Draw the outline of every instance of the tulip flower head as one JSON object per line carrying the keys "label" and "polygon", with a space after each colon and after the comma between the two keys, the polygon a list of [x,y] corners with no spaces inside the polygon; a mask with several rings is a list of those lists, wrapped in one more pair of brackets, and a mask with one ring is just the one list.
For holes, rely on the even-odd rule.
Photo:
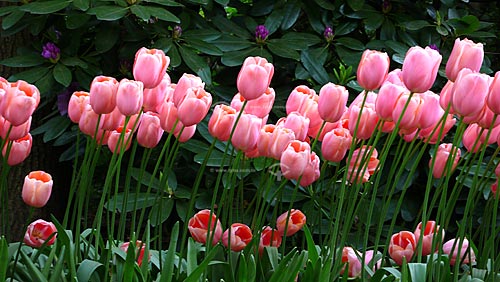
{"label": "tulip flower head", "polygon": [[276,224],[278,231],[281,236],[291,236],[301,230],[306,223],[306,217],[300,210],[294,209],[290,209],[292,210],[286,212],[282,214],[277,218],[277,222]]}
{"label": "tulip flower head", "polygon": [[167,69],[170,62],[170,58],[164,54],[163,50],[155,49],[149,49],[142,47],[136,52],[135,57],[133,69],[133,75],[135,80],[140,81],[144,86],[144,88],[154,88],[160,84],[165,74]]}
{"label": "tulip flower head", "polygon": [[245,60],[238,75],[237,80],[237,84],[238,92],[247,100],[252,100],[257,98],[264,94],[269,86],[274,72],[274,66],[270,63],[264,58],[260,57],[249,57],[245,59]]}
{"label": "tulip flower head", "polygon": [[342,263],[345,264],[340,272],[341,276],[345,271],[347,267],[348,275],[348,277],[352,277],[351,278],[360,276],[362,269],[362,265],[359,258],[357,257],[362,255],[358,253],[358,252],[351,247],[344,247],[342,251]]}
{"label": "tulip flower head", "polygon": [[368,49],[363,52],[357,71],[357,79],[360,86],[364,89],[368,91],[375,90],[379,88],[386,79],[387,77],[390,64],[390,60],[387,53]]}
{"label": "tulip flower head", "polygon": [[416,244],[416,240],[414,234],[408,231],[402,231],[392,235],[390,242],[388,251],[390,256],[398,265],[402,265],[404,259],[406,262],[410,262],[412,258],[415,251]]}
{"label": "tulip flower head", "polygon": [[[461,152],[460,150],[449,143],[444,143],[439,146],[433,158],[429,162],[429,167],[432,167],[432,162],[435,157],[435,162],[432,171],[434,178],[440,178],[445,176],[452,172],[456,167],[460,158]],[[451,158],[451,164],[447,170],[447,163],[449,158]]]}
{"label": "tulip flower head", "polygon": [[[426,256],[435,252],[440,244],[443,242],[445,234],[444,230],[441,229],[439,225],[437,225],[435,221],[427,221],[424,227],[421,221],[414,232],[417,245],[422,238],[422,256]],[[435,245],[434,250],[432,247],[433,244]],[[438,235],[442,238],[439,240]],[[436,240],[437,241],[433,243],[432,241]]]}
{"label": "tulip flower head", "polygon": [[40,248],[43,245],[49,246],[55,243],[56,237],[57,230],[54,224],[41,219],[38,219],[29,225],[26,232],[24,236],[24,243],[29,246],[36,248]]}
{"label": "tulip flower head", "polygon": [[190,233],[194,240],[200,243],[205,244],[209,238],[212,238],[212,245],[217,244],[220,240],[222,236],[223,232],[221,224],[219,220],[215,214],[209,210],[205,209],[200,211],[193,216],[188,222],[188,229]]}
{"label": "tulip flower head", "polygon": [[230,228],[225,231],[222,237],[222,243],[225,247],[229,246],[232,251],[238,252],[242,250],[252,241],[253,235],[251,229],[247,225],[240,223],[233,223]]}
{"label": "tulip flower head", "polygon": [[458,37],[455,42],[449,58],[446,65],[446,75],[451,81],[455,81],[457,77],[460,70],[464,68],[468,68],[476,72],[480,70],[483,60],[484,56],[483,43],[474,43],[473,41],[466,38],[462,40]]}
{"label": "tulip flower head", "polygon": [[274,247],[278,248],[281,245],[282,241],[282,237],[279,233],[279,231],[268,226],[267,226],[265,227],[264,227],[261,233],[259,244],[259,254],[262,255],[265,247]]}
{"label": "tulip flower head", "polygon": [[476,259],[475,253],[473,249],[469,246],[469,242],[467,238],[459,239],[460,238],[455,238],[450,240],[443,244],[442,249],[443,249],[443,253],[448,255],[450,263],[453,267],[456,263],[464,264],[475,263]]}
{"label": "tulip flower head", "polygon": [[402,67],[402,78],[405,85],[411,92],[422,93],[429,90],[434,84],[442,58],[439,52],[429,47],[425,47],[425,49],[419,46],[413,46],[406,53]]}
{"label": "tulip flower head", "polygon": [[27,205],[38,208],[45,206],[49,199],[52,191],[53,181],[51,175],[43,171],[32,171],[25,177],[24,184],[22,190],[22,196],[23,200]]}
{"label": "tulip flower head", "polygon": [[[135,242],[135,246],[133,245],[132,244],[132,248],[134,248],[135,256],[136,256],[136,260],[139,266],[143,265],[142,264],[145,252],[146,246],[142,241],[138,240]],[[120,249],[127,253],[129,248],[131,247],[131,242],[126,242],[120,245]],[[149,254],[148,261],[150,260],[151,254]]]}

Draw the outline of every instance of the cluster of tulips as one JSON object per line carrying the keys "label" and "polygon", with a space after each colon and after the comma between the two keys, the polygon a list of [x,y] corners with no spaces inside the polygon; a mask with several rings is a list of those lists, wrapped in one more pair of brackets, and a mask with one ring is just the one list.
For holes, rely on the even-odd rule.
{"label": "cluster of tulips", "polygon": [[4,78],[0,76],[0,134],[2,149],[2,155],[8,165],[13,166],[22,163],[30,154],[33,140],[30,131],[32,119],[32,115],[40,102],[40,93],[37,87],[22,80],[14,82],[9,82]]}
{"label": "cluster of tulips", "polygon": [[[204,244],[208,241],[211,245],[215,245],[220,242],[226,247],[236,252],[243,251],[254,238],[251,228],[247,225],[242,223],[234,223],[227,229],[223,232],[222,224],[213,211],[206,209],[198,212],[188,221],[188,230],[195,241]],[[276,229],[266,225],[257,235],[259,239],[258,244],[258,250],[261,255],[266,247],[278,247],[281,245],[283,236],[291,236],[301,230],[306,223],[306,216],[300,210],[292,209],[284,213],[279,216],[276,221]]]}

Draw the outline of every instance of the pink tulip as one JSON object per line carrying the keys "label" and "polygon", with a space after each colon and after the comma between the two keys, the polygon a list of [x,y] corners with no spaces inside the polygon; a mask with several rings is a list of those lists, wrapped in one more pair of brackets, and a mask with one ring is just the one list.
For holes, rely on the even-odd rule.
{"label": "pink tulip", "polygon": [[177,108],[184,99],[187,93],[187,90],[192,87],[199,87],[204,88],[205,85],[199,77],[191,74],[188,74],[184,73],[178,81],[178,82],[175,87],[173,94],[173,102]]}
{"label": "pink tulip", "polygon": [[10,122],[6,120],[1,116],[0,117],[0,135],[2,139],[12,140],[16,140],[21,138],[25,136],[29,133],[31,127],[32,117],[31,115],[28,120],[24,123],[18,126],[13,126]]}
{"label": "pink tulip", "polygon": [[[484,105],[482,110],[478,113],[476,117],[471,118],[471,121],[473,121],[477,123],[481,128],[488,129],[498,126],[500,123],[500,119],[496,118],[494,122],[493,123],[494,117],[497,115],[486,105]],[[463,123],[468,123],[465,121],[468,117],[464,117],[463,121],[465,122]]]}
{"label": "pink tulip", "polygon": [[4,78],[0,76],[0,106],[1,108],[2,100],[8,88],[10,88],[10,83]]}
{"label": "pink tulip", "polygon": [[375,270],[380,269],[382,262],[382,257],[381,257],[376,261],[372,261],[374,260],[376,255],[380,255],[380,252],[376,252],[373,250],[369,250],[365,252],[365,259],[364,261],[367,266],[371,263],[373,264],[372,270],[375,271]]}
{"label": "pink tulip", "polygon": [[149,148],[153,148],[157,146],[162,137],[164,131],[161,126],[160,117],[158,113],[148,111],[143,114],[138,128],[137,135],[137,140],[138,144],[144,147]]}
{"label": "pink tulip", "polygon": [[[103,120],[99,121],[99,115],[95,113],[90,105],[91,104],[87,104],[84,109],[82,113],[79,122],[79,127],[81,132],[95,139],[99,139],[102,135],[102,131],[101,127]],[[98,120],[99,122],[99,129],[97,126]],[[98,130],[98,132],[95,131]]]}
{"label": "pink tulip", "polygon": [[298,180],[299,178],[304,172],[310,160],[311,151],[310,146],[308,143],[296,140],[289,143],[283,152],[280,161],[280,165],[281,171],[284,177],[288,179]]}
{"label": "pink tulip", "polygon": [[[138,240],[132,246],[133,249],[134,247],[135,256],[137,257],[136,260],[139,266],[143,265],[142,264],[145,252],[146,246],[142,241]],[[120,249],[127,253],[131,245],[129,244],[132,242],[126,242],[120,245]],[[150,260],[151,254],[149,254],[148,262]]]}
{"label": "pink tulip", "polygon": [[233,223],[230,228],[226,230],[222,236],[222,244],[226,247],[230,246],[230,250],[237,252],[241,251],[252,241],[253,235],[251,229],[247,225],[240,223]]}
{"label": "pink tulip", "polygon": [[446,65],[446,75],[450,81],[455,81],[460,70],[464,68],[469,68],[475,72],[479,72],[483,61],[484,55],[483,44],[479,43],[475,43],[467,38],[463,40],[457,38]]}
{"label": "pink tulip", "polygon": [[306,216],[299,210],[295,209],[291,209],[291,210],[284,213],[280,215],[277,219],[276,225],[279,233],[282,236],[291,236],[301,230],[306,223]]}
{"label": "pink tulip", "polygon": [[28,205],[36,208],[40,208],[44,206],[48,201],[50,197],[53,185],[53,181],[51,175],[43,171],[32,171],[26,176],[24,180],[24,184],[22,190],[22,197],[24,202]]}
{"label": "pink tulip", "polygon": [[417,127],[420,129],[428,128],[437,124],[443,116],[445,112],[441,107],[439,103],[439,96],[431,91],[425,91],[427,92],[417,94],[422,100],[423,104],[420,110],[419,120]]}
{"label": "pink tulip", "polygon": [[115,130],[111,131],[109,138],[107,142],[108,147],[113,154],[119,154],[123,150],[127,150],[130,148],[132,136],[132,131],[129,129],[125,129],[122,127],[120,127]]}
{"label": "pink tulip", "polygon": [[424,48],[417,46],[411,48],[407,51],[402,68],[402,77],[406,87],[412,92],[422,93],[429,90],[433,85],[437,75],[442,58],[439,52],[429,47]]}
{"label": "pink tulip", "polygon": [[86,105],[90,103],[90,96],[88,92],[82,91],[75,91],[70,98],[68,105],[68,115],[72,122],[77,123],[79,123],[80,118],[86,106]]}
{"label": "pink tulip", "polygon": [[[470,72],[468,69],[463,69],[459,74],[454,84],[452,100],[451,100],[454,111],[459,115],[463,117],[469,116],[473,116],[479,113],[485,105],[487,96],[489,91],[489,76],[485,74],[475,73]],[[474,104],[470,102],[474,100]]]}
{"label": "pink tulip", "polygon": [[334,83],[327,83],[320,89],[318,103],[318,112],[320,116],[324,121],[331,122],[337,122],[342,116],[345,111],[346,106],[349,95],[348,91],[345,87],[333,84]]}
{"label": "pink tulip", "polygon": [[5,158],[7,154],[7,150],[10,143],[10,150],[7,159],[7,165],[12,166],[22,163],[29,155],[31,151],[33,139],[29,132],[27,135],[19,139],[8,142],[6,142],[3,148],[2,153],[3,157]]}
{"label": "pink tulip", "polygon": [[291,93],[288,98],[286,104],[286,109],[287,115],[295,111],[306,117],[310,120],[309,127],[315,127],[321,124],[322,120],[319,114],[318,109],[318,103],[319,97],[314,90],[304,85],[300,85],[295,88]]}
{"label": "pink tulip", "polygon": [[1,115],[14,126],[18,126],[26,122],[36,109],[40,100],[40,95],[39,91],[35,86],[20,80],[12,84],[6,90],[1,101],[0,110],[0,115]]}
{"label": "pink tulip", "polygon": [[[368,182],[370,176],[374,174],[378,169],[379,160],[377,159],[378,153],[375,148],[370,152],[373,148],[366,146],[356,149],[353,153],[348,165],[347,171],[348,175],[347,182],[354,183],[358,184]],[[368,158],[368,154],[372,154],[369,156]]]}
{"label": "pink tulip", "polygon": [[324,138],[327,133],[337,128],[343,127],[345,119],[342,119],[338,121],[333,123],[329,122],[325,122],[323,127],[321,130],[322,124],[319,125],[315,127],[309,128],[308,132],[308,136],[319,141],[323,141]]}
{"label": "pink tulip", "polygon": [[[247,103],[244,109],[244,113],[252,114],[260,118],[263,118],[269,114],[272,109],[274,103],[275,97],[275,92],[273,88],[268,88],[262,95],[255,99],[247,101]],[[240,111],[244,102],[246,101],[245,98],[238,93],[233,98],[231,102],[231,106],[238,111]]]}
{"label": "pink tulip", "polygon": [[[427,221],[424,228],[422,225],[422,221],[418,224],[414,233],[416,244],[418,244],[422,236],[422,256],[426,256],[435,252],[443,241],[445,236],[445,233],[435,221]],[[433,241],[436,240],[434,250],[432,247]],[[441,238],[437,237],[440,236]]]}
{"label": "pink tulip", "polygon": [[207,114],[210,108],[212,101],[212,97],[210,93],[206,92],[203,88],[199,87],[192,87],[187,89],[187,93],[185,97],[181,103],[177,106],[178,112],[178,117],[181,122],[186,126],[191,126],[198,123],[202,121]]}
{"label": "pink tulip", "polygon": [[480,133],[481,129],[480,128],[477,124],[473,123],[474,124],[469,124],[463,134],[462,141],[464,146],[467,150],[469,152],[476,153],[481,149],[482,149],[484,143],[483,141],[485,140],[480,140]]}
{"label": "pink tulip", "polygon": [[139,113],[142,107],[143,103],[143,83],[139,81],[130,80],[126,79],[122,79],[119,84],[116,96],[116,105],[122,114],[126,116],[130,116]]}
{"label": "pink tulip", "polygon": [[499,113],[500,115],[500,71],[496,71],[494,78],[490,85],[489,90],[487,97],[487,104],[491,111],[498,115]]}
{"label": "pink tulip", "polygon": [[321,149],[322,154],[325,159],[332,162],[340,162],[345,156],[351,145],[352,137],[348,129],[341,127],[333,130],[327,133],[324,138],[322,142]]}
{"label": "pink tulip", "polygon": [[[449,175],[456,167],[460,158],[461,152],[459,148],[454,148],[452,144],[448,143],[444,143],[438,146],[437,151],[434,156],[430,159],[429,164],[432,169],[432,163],[434,158],[436,159],[432,171],[434,178],[440,178]],[[451,166],[449,171],[446,169],[448,160],[449,158],[453,158]]]}
{"label": "pink tulip", "polygon": [[316,154],[315,152],[311,152],[309,161],[306,166],[302,175],[302,177],[300,180],[300,185],[304,187],[308,186],[315,182],[319,178],[320,174],[319,165],[320,167],[320,162],[319,158]]}
{"label": "pink tulip", "polygon": [[396,124],[399,120],[399,127],[400,131],[404,134],[408,134],[416,130],[419,124],[419,120],[423,106],[423,99],[418,95],[402,95],[398,100],[393,111],[392,117]]}
{"label": "pink tulip", "polygon": [[449,80],[447,82],[443,87],[440,93],[440,104],[442,108],[446,110],[448,107],[448,111],[450,114],[454,114],[453,107],[451,106],[451,102],[453,94],[453,92],[454,82],[453,82]]}
{"label": "pink tulip", "polygon": [[245,152],[256,147],[260,131],[262,124],[262,119],[250,114],[242,113],[235,127],[231,142],[235,148]]}
{"label": "pink tulip", "polygon": [[[177,138],[178,142],[183,143],[184,143],[190,140],[194,135],[195,134],[197,125],[188,126],[188,127],[182,125],[182,123],[179,123],[180,128],[179,129],[175,129],[173,135]],[[181,131],[182,128],[182,133]]]}
{"label": "pink tulip", "polygon": [[276,229],[272,229],[271,227],[267,226],[265,226],[262,231],[261,234],[259,244],[259,254],[262,255],[265,247],[276,247],[276,248],[280,247],[280,246],[282,242],[282,237]]}
{"label": "pink tulip", "polygon": [[188,229],[190,233],[194,240],[202,244],[206,244],[208,238],[212,238],[212,245],[216,245],[221,239],[223,233],[222,226],[219,220],[215,214],[209,210],[205,209],[200,211],[193,216],[188,222]]}
{"label": "pink tulip", "polygon": [[215,106],[208,124],[208,129],[210,134],[214,137],[222,141],[226,141],[229,140],[231,130],[237,117],[237,113],[235,109],[226,105],[220,104]]}
{"label": "pink tulip", "polygon": [[111,131],[114,130],[124,123],[125,117],[116,106],[115,109],[110,113],[101,115],[100,129],[107,130]]}
{"label": "pink tulip", "polygon": [[177,116],[178,111],[174,104],[175,103],[168,101],[170,102],[165,102],[161,104],[161,107],[158,107],[158,111],[160,119],[162,129],[166,132],[172,132],[177,129],[181,129],[181,123],[178,119],[178,114]]}
{"label": "pink tulip", "polygon": [[342,267],[342,268],[340,272],[341,275],[343,275],[347,266],[348,276],[352,278],[357,277],[361,275],[362,267],[362,265],[359,258],[357,257],[362,255],[359,252],[355,250],[351,247],[344,247],[342,251],[342,264],[347,264]]}
{"label": "pink tulip", "polygon": [[[443,128],[443,122],[442,124],[441,120],[435,125],[428,128],[422,129],[419,134],[419,137],[423,139],[425,141],[431,144],[435,144],[442,141],[444,137],[455,124],[456,123],[456,119],[454,118],[452,114],[448,114],[446,118],[446,120]],[[440,137],[439,139],[437,138]]]}
{"label": "pink tulip", "polygon": [[348,119],[348,127],[352,136],[361,139],[366,140],[370,138],[374,134],[378,120],[378,116],[375,110],[375,105],[371,103],[365,103],[364,107],[360,108],[361,104],[351,104],[348,111],[349,112]]}
{"label": "pink tulip", "polygon": [[237,80],[237,87],[239,92],[245,99],[250,101],[259,97],[265,93],[270,84],[272,77],[274,73],[274,66],[265,59],[266,58],[257,57],[247,57],[244,62],[238,75]]}
{"label": "pink tulip", "polygon": [[401,69],[397,68],[389,72],[386,79],[384,83],[389,83],[394,84],[400,86],[402,86],[406,88],[402,79],[402,73]]}
{"label": "pink tulip", "polygon": [[387,121],[393,121],[393,111],[397,103],[399,98],[403,95],[408,95],[409,91],[403,86],[398,85],[391,83],[386,82],[382,86],[379,91],[375,103],[375,108],[376,112],[381,119]]}
{"label": "pink tulip", "polygon": [[296,140],[305,141],[306,138],[308,133],[308,132],[310,120],[306,117],[302,115],[298,112],[290,112],[286,117],[282,118],[280,118],[276,124],[278,126],[282,126],[290,129],[294,132]]}
{"label": "pink tulip", "polygon": [[381,52],[367,49],[363,53],[357,69],[357,80],[359,84],[363,89],[368,90],[373,90],[378,89],[387,78],[390,62],[389,56],[385,52]]}
{"label": "pink tulip", "polygon": [[282,152],[283,152],[290,141],[295,140],[295,135],[293,131],[287,128],[282,127],[269,124],[266,125],[260,130],[259,139],[257,146],[260,156],[264,156],[280,160]]}
{"label": "pink tulip", "polygon": [[[157,86],[153,88],[145,88],[143,92],[143,106],[146,111],[154,111],[158,105],[165,101],[166,97],[170,89],[171,81],[169,76],[166,72],[163,77],[163,78]],[[171,91],[173,95],[173,90]]]}
{"label": "pink tulip", "polygon": [[90,97],[90,104],[93,110],[98,114],[105,114],[109,113],[113,111],[116,105],[116,95],[118,88],[119,83],[116,79],[112,77],[102,76],[98,76],[93,79],[91,84],[89,93]]}
{"label": "pink tulip", "polygon": [[34,248],[39,248],[43,245],[49,246],[54,244],[57,236],[57,230],[55,226],[52,222],[48,222],[41,219],[38,219],[29,225],[26,232],[24,236],[24,242],[25,244]]}
{"label": "pink tulip", "polygon": [[135,57],[133,68],[133,75],[135,80],[141,81],[145,88],[155,88],[163,79],[167,69],[170,62],[170,58],[164,54],[163,50],[153,49],[149,49],[142,47],[136,52]]}
{"label": "pink tulip", "polygon": [[416,244],[416,240],[414,234],[408,231],[402,231],[392,235],[390,240],[389,247],[388,251],[390,256],[398,265],[402,265],[404,260],[407,262],[410,262],[412,258],[415,251]]}
{"label": "pink tulip", "polygon": [[461,264],[466,264],[473,263],[477,260],[473,249],[469,246],[469,242],[467,238],[465,238],[462,240],[458,238],[455,238],[450,240],[443,244],[443,253],[448,255],[450,263],[453,267],[457,262]]}
{"label": "pink tulip", "polygon": [[491,185],[490,189],[493,196],[493,197],[497,197],[498,183],[498,179]]}

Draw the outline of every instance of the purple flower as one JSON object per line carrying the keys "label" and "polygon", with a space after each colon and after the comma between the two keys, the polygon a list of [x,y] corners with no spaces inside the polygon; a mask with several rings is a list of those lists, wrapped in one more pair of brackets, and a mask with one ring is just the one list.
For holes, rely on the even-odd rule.
{"label": "purple flower", "polygon": [[383,13],[387,13],[391,11],[392,6],[391,2],[388,0],[383,0],[382,5],[382,11]]}
{"label": "purple flower", "polygon": [[437,45],[435,44],[430,44],[428,47],[439,52],[440,52],[440,51]]}
{"label": "purple flower", "polygon": [[51,42],[47,42],[43,47],[41,55],[45,58],[50,60],[50,61],[56,63],[60,56],[60,50],[55,44]]}
{"label": "purple flower", "polygon": [[80,85],[76,82],[72,82],[65,90],[57,95],[57,106],[59,111],[62,116],[64,116],[68,114],[68,107],[69,101],[73,92],[77,91]]}
{"label": "purple flower", "polygon": [[334,34],[333,29],[329,26],[327,26],[324,31],[323,36],[324,34],[324,37],[329,44],[333,39],[334,37]]}
{"label": "purple flower", "polygon": [[269,32],[265,26],[263,25],[258,25],[255,30],[255,37],[257,42],[260,43],[264,43],[267,38],[269,34]]}
{"label": "purple flower", "polygon": [[182,34],[182,30],[181,26],[177,25],[173,28],[172,36],[174,39],[178,39]]}

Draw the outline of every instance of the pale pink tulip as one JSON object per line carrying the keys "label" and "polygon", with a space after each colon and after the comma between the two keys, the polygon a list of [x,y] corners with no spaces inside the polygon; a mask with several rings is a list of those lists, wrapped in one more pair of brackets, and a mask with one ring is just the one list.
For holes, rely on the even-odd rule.
{"label": "pale pink tulip", "polygon": [[[479,113],[484,107],[489,90],[489,76],[485,74],[475,73],[471,72],[467,69],[463,69],[459,74],[453,86],[452,106],[455,112],[462,117],[473,116]],[[471,101],[475,101],[472,104]]]}
{"label": "pale pink tulip", "polygon": [[138,144],[144,147],[149,148],[153,148],[157,146],[162,137],[164,131],[161,126],[160,117],[158,113],[148,111],[143,114],[138,128],[137,135],[137,140]]}
{"label": "pale pink tulip", "polygon": [[190,74],[184,73],[178,81],[175,87],[173,94],[173,101],[176,107],[178,107],[185,97],[187,93],[187,90],[192,87],[199,87],[204,88],[205,84],[202,81],[200,77]]}
{"label": "pale pink tulip", "polygon": [[334,129],[326,134],[322,141],[321,150],[323,158],[329,161],[334,162],[340,162],[345,156],[351,145],[352,137],[348,129],[341,127],[338,128]]}
{"label": "pale pink tulip", "polygon": [[342,268],[340,272],[341,275],[343,275],[347,266],[348,276],[352,278],[357,277],[361,275],[362,267],[362,265],[358,256],[362,256],[359,252],[355,250],[351,247],[344,247],[342,251],[342,264],[347,264],[342,267]]}
{"label": "pale pink tulip", "polygon": [[282,126],[290,129],[294,132],[296,140],[305,141],[307,136],[310,122],[308,118],[295,111],[290,113],[284,118],[280,118],[276,124],[278,126]]}
{"label": "pale pink tulip", "polygon": [[141,81],[145,88],[155,88],[161,81],[163,79],[167,69],[170,62],[170,58],[164,54],[163,50],[155,49],[149,49],[142,47],[136,52],[134,61],[133,70],[133,75],[135,80]]}
{"label": "pale pink tulip", "polygon": [[120,127],[115,130],[111,131],[110,135],[107,142],[107,145],[110,150],[113,154],[120,154],[122,150],[126,151],[130,148],[132,136],[132,132],[130,129],[122,128],[124,127]]}
{"label": "pale pink tulip", "polygon": [[500,115],[500,71],[496,71],[494,78],[490,85],[488,94],[487,99],[487,104],[491,111],[498,115],[499,113]]}
{"label": "pale pink tulip", "polygon": [[280,160],[282,152],[283,152],[290,141],[295,140],[295,135],[293,131],[287,128],[282,127],[271,124],[266,124],[260,131],[257,146],[260,156],[264,156]]}
{"label": "pale pink tulip", "polygon": [[[264,118],[269,114],[272,109],[274,103],[275,97],[275,92],[273,88],[268,88],[262,95],[255,99],[247,101],[244,111],[246,113],[252,114],[260,118]],[[238,93],[233,98],[231,102],[231,106],[238,111],[240,111],[244,102],[246,101],[245,98]]]}
{"label": "pale pink tulip", "polygon": [[440,104],[442,108],[446,110],[448,107],[448,111],[450,114],[454,114],[453,108],[451,104],[453,93],[454,82],[448,80],[446,84],[443,87],[440,93]]}
{"label": "pale pink tulip", "polygon": [[306,166],[302,175],[302,177],[300,180],[300,185],[304,187],[308,186],[315,182],[319,178],[320,174],[319,165],[320,167],[320,162],[319,158],[316,154],[315,152],[311,152],[309,161]]}
{"label": "pale pink tulip", "polygon": [[70,98],[68,105],[68,115],[72,122],[77,123],[79,123],[80,118],[82,114],[85,109],[86,105],[90,103],[90,96],[88,92],[82,91],[75,91]]}
{"label": "pale pink tulip", "polygon": [[125,117],[116,106],[115,109],[111,112],[110,113],[101,115],[100,129],[107,130],[111,131],[114,130],[124,123]]}
{"label": "pale pink tulip", "polygon": [[[28,133],[27,135],[19,139],[7,142],[5,144],[2,151],[3,158],[7,157],[7,163],[9,166],[13,166],[22,163],[29,155],[31,151],[32,145],[33,140],[31,134]],[[7,150],[10,145],[10,150],[8,156],[7,155]]]}
{"label": "pale pink tulip", "polygon": [[366,49],[363,53],[357,69],[357,80],[359,84],[363,89],[368,90],[374,90],[379,88],[386,79],[387,77],[390,64],[390,60],[387,53],[373,50]]}
{"label": "pale pink tulip", "polygon": [[452,114],[448,114],[445,121],[444,126],[444,128],[441,120],[435,125],[432,126],[428,128],[422,129],[419,133],[419,137],[423,139],[425,141],[431,144],[435,144],[442,141],[444,137],[455,124],[456,123],[456,119],[454,118]]}
{"label": "pale pink tulip", "polygon": [[[354,183],[358,184],[368,182],[370,176],[374,174],[378,169],[379,160],[378,159],[378,153],[376,149],[365,145],[362,147],[355,150],[354,151],[350,160],[349,161],[347,169],[347,182]],[[370,156],[367,155],[370,154]]]}
{"label": "pale pink tulip", "polygon": [[[102,120],[99,120],[99,115],[95,113],[90,105],[91,104],[87,104],[84,109],[79,120],[79,127],[81,132],[95,139],[99,139],[101,137],[102,133]],[[97,125],[98,121],[99,121],[99,127],[97,127]]]}
{"label": "pale pink tulip", "polygon": [[[182,125],[182,123],[179,123],[180,128],[179,129],[175,129],[173,135],[177,138],[178,142],[183,143],[184,143],[190,140],[194,135],[196,131],[197,125],[188,126],[188,127]],[[181,130],[182,128],[182,132]]]}
{"label": "pale pink tulip", "polygon": [[89,103],[94,111],[98,114],[107,114],[113,111],[116,105],[116,95],[118,88],[119,83],[115,78],[106,76],[96,76],[93,80],[91,84],[89,93],[90,99]]}
{"label": "pale pink tulip", "polygon": [[333,123],[338,121],[342,116],[345,111],[349,94],[348,90],[344,86],[336,85],[332,83],[327,83],[320,89],[318,103],[318,112],[321,118],[325,121]]}
{"label": "pale pink tulip", "polygon": [[237,80],[237,87],[240,94],[247,100],[252,100],[257,98],[265,93],[270,84],[272,77],[274,73],[274,66],[265,59],[266,58],[259,57],[247,57],[244,62],[238,75]]}
{"label": "pale pink tulip", "polygon": [[402,67],[402,77],[406,87],[408,89],[412,92],[421,93],[429,90],[434,84],[442,58],[439,52],[429,47],[425,47],[425,49],[419,46],[413,46],[406,53]]}
{"label": "pale pink tulip", "polygon": [[169,75],[165,73],[163,78],[157,86],[153,88],[145,88],[143,92],[143,103],[144,111],[155,111],[156,107],[164,101],[165,101],[167,97],[167,93],[173,94],[173,87],[171,90],[171,81]]}
{"label": "pale pink tulip", "polygon": [[262,120],[254,115],[242,113],[235,127],[231,142],[235,148],[245,152],[250,150],[256,147],[260,131],[262,124]]}
{"label": "pale pink tulip", "polygon": [[479,72],[483,61],[484,56],[483,43],[476,43],[466,38],[461,41],[458,37],[455,41],[453,48],[446,64],[446,75],[450,81],[455,81],[460,70],[464,68],[469,68],[475,72]]}
{"label": "pale pink tulip", "polygon": [[389,72],[387,77],[384,83],[391,83],[396,85],[405,87],[406,88],[402,79],[402,73],[401,69],[397,68]]}
{"label": "pale pink tulip", "polygon": [[387,121],[393,121],[393,111],[397,103],[399,98],[403,95],[408,95],[409,91],[403,86],[391,83],[385,82],[382,86],[379,91],[375,103],[375,108],[376,112],[381,119]]}
{"label": "pale pink tulip", "polygon": [[443,253],[448,255],[450,263],[453,267],[456,263],[464,264],[475,263],[476,257],[473,249],[469,246],[469,242],[467,238],[461,239],[455,238],[450,240],[443,244]]}
{"label": "pale pink tulip", "polygon": [[28,205],[32,207],[39,208],[43,207],[48,201],[50,197],[53,185],[53,181],[51,175],[43,171],[32,171],[25,177],[23,186],[22,191],[22,197],[24,202]]}
{"label": "pale pink tulip", "polygon": [[319,114],[318,109],[318,103],[319,97],[314,90],[304,85],[300,85],[295,88],[290,94],[287,100],[286,105],[286,109],[287,115],[295,111],[306,117],[310,120],[309,127],[315,127],[321,124],[322,120]]}
{"label": "pale pink tulip", "polygon": [[214,137],[222,141],[226,141],[229,140],[230,134],[237,116],[237,111],[233,108],[227,105],[219,104],[214,107],[213,111],[208,124],[208,129],[210,134]]}
{"label": "pale pink tulip", "polygon": [[130,80],[126,79],[122,79],[119,84],[116,96],[116,105],[122,114],[126,116],[130,116],[139,113],[142,107],[143,103],[143,83],[139,81]]}
{"label": "pale pink tulip", "polygon": [[200,122],[204,119],[208,112],[212,103],[212,97],[210,93],[206,92],[203,88],[199,87],[192,87],[187,89],[186,95],[181,103],[177,107],[178,112],[177,115],[180,121],[186,126],[191,126],[196,124]]}
{"label": "pale pink tulip", "polygon": [[294,140],[289,143],[283,152],[280,161],[280,165],[281,171],[284,177],[288,179],[298,180],[299,178],[304,172],[311,158],[311,151],[310,146],[308,143],[297,140]]}
{"label": "pale pink tulip", "polygon": [[419,124],[419,120],[423,106],[423,99],[418,95],[401,95],[397,102],[393,111],[392,117],[395,122],[399,122],[399,130],[404,134],[408,134],[416,130]]}
{"label": "pale pink tulip", "polygon": [[160,105],[162,106],[158,108],[158,112],[160,117],[161,126],[165,132],[172,132],[172,131],[180,128],[181,127],[180,123],[181,123],[178,119],[178,114],[177,116],[178,111],[173,102],[169,101],[170,102],[165,102]]}
{"label": "pale pink tulip", "polygon": [[365,103],[364,107],[360,108],[361,104],[351,104],[348,111],[349,112],[348,119],[348,127],[352,136],[361,139],[366,140],[370,138],[374,134],[378,120],[378,116],[375,110],[375,105],[371,103]]}
{"label": "pale pink tulip", "polygon": [[[429,167],[432,167],[432,163],[434,158],[436,159],[434,166],[432,170],[433,176],[436,178],[440,178],[449,175],[456,167],[460,158],[461,153],[460,149],[456,148],[450,143],[442,143],[438,148],[434,155],[429,162]],[[450,158],[454,158],[450,161],[452,162],[449,170],[446,169],[448,160]]]}
{"label": "pale pink tulip", "polygon": [[40,100],[40,93],[36,86],[30,84],[24,81],[20,80],[15,83],[12,83],[6,90],[1,101],[0,110],[0,114],[14,126],[18,126],[26,122],[33,113],[38,105]]}
{"label": "pale pink tulip", "polygon": [[32,117],[31,115],[28,120],[24,123],[18,126],[13,126],[10,122],[6,120],[1,116],[0,117],[0,137],[5,140],[5,139],[10,140],[16,140],[21,138],[25,136],[29,133],[31,127]]}

